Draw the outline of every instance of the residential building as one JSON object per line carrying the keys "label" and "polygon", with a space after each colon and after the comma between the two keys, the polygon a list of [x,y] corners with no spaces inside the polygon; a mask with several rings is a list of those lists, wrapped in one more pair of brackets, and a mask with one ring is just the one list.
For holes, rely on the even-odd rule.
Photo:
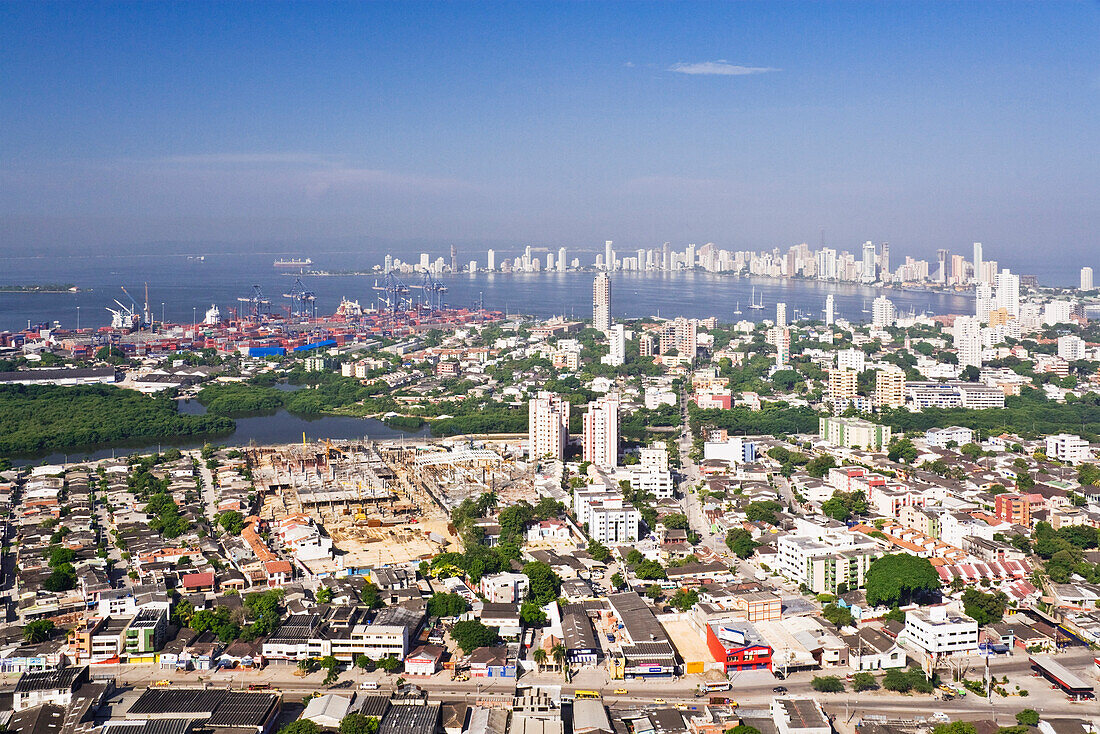
{"label": "residential building", "polygon": [[891,427],[875,424],[865,420],[854,418],[832,417],[824,417],[819,419],[819,434],[821,438],[831,444],[847,448],[859,447],[872,451],[878,451],[890,443],[891,435]]}
{"label": "residential building", "polygon": [[1059,434],[1046,437],[1046,453],[1048,458],[1075,465],[1091,461],[1091,454],[1089,443],[1079,436],[1068,434]]}
{"label": "residential building", "polygon": [[619,401],[616,395],[607,395],[590,403],[583,417],[583,459],[598,466],[614,468],[618,466],[619,430]]}
{"label": "residential building", "polygon": [[548,457],[560,461],[564,460],[569,428],[570,402],[553,393],[543,391],[530,401],[529,415],[528,455],[531,460]]}
{"label": "residential building", "polygon": [[896,367],[876,371],[875,402],[876,407],[898,408],[903,406],[905,402],[905,372]]}
{"label": "residential building", "polygon": [[594,328],[606,334],[611,328],[611,283],[610,278],[606,272],[600,272],[594,280],[593,291],[593,324]]}

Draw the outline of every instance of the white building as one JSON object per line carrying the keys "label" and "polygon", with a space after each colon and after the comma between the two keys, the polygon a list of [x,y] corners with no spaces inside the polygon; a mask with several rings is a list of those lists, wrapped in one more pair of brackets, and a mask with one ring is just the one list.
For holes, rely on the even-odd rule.
{"label": "white building", "polygon": [[639,468],[639,470],[632,472],[629,481],[633,489],[653,494],[657,500],[673,498],[675,487],[671,471],[648,468]]}
{"label": "white building", "polygon": [[610,327],[607,333],[609,345],[609,353],[601,360],[606,364],[613,366],[622,366],[625,362],[625,330],[623,324],[615,324]]}
{"label": "white building", "polygon": [[960,369],[969,366],[982,367],[982,351],[983,347],[981,323],[977,317],[958,316],[953,326],[953,339]]}
{"label": "white building", "polygon": [[1011,273],[1007,268],[996,275],[995,282],[995,304],[997,308],[1003,309],[1012,317],[1018,317],[1020,309],[1020,298],[1019,294],[1020,282],[1019,276]]}
{"label": "white building", "polygon": [[1075,465],[1089,461],[1091,457],[1089,443],[1079,436],[1068,434],[1058,434],[1046,437],[1046,453],[1049,458]]}
{"label": "white building", "polygon": [[1080,276],[1080,290],[1085,291],[1093,290],[1094,287],[1093,282],[1093,270],[1090,266],[1081,267]]}
{"label": "white building", "polygon": [[952,441],[958,446],[962,446],[973,442],[973,431],[969,428],[957,426],[950,426],[950,427],[939,429],[930,429],[925,432],[925,440],[928,445],[933,447],[944,448]]}
{"label": "white building", "polygon": [[860,349],[850,348],[837,352],[837,368],[852,370],[857,373],[862,372],[866,369],[866,354]]}
{"label": "white building", "polygon": [[590,403],[583,417],[583,459],[598,466],[614,468],[618,466],[619,422],[619,401],[616,395],[607,395]]}
{"label": "white building", "polygon": [[570,403],[564,400],[558,395],[544,391],[530,401],[529,415],[528,455],[532,460],[549,456],[560,461],[564,459],[565,449],[568,437],[570,408]]}
{"label": "white building", "polygon": [[1057,341],[1057,356],[1069,362],[1086,359],[1086,344],[1084,340],[1077,336],[1072,334],[1068,334],[1059,337]]}
{"label": "white building", "polygon": [[589,509],[588,532],[590,538],[604,544],[631,542],[639,540],[641,519],[641,513],[619,496],[618,500],[595,503]]}
{"label": "white building", "polygon": [[481,595],[490,603],[517,604],[525,600],[529,591],[529,580],[527,576],[521,573],[505,572],[482,577],[480,584]]}
{"label": "white building", "polygon": [[733,436],[722,442],[714,442],[708,441],[704,443],[704,460],[721,460],[733,464],[750,463],[756,460],[756,444],[740,436]]}
{"label": "white building", "polygon": [[878,544],[869,540],[859,541],[856,536],[849,533],[842,535],[832,535],[818,539],[796,535],[781,536],[776,543],[779,566],[784,574],[799,584],[812,589],[814,593],[824,593],[837,594],[839,586],[843,585],[850,590],[864,586],[866,573],[872,561],[881,554]]}
{"label": "white building", "polygon": [[875,298],[872,304],[872,325],[879,328],[883,328],[891,326],[896,322],[897,314],[893,302],[884,296],[880,296]]}
{"label": "white building", "polygon": [[978,625],[975,620],[962,614],[949,613],[945,605],[934,606],[907,611],[904,629],[900,636],[908,644],[929,655],[969,654],[978,651]]}
{"label": "white building", "polygon": [[609,331],[611,324],[611,281],[606,272],[600,272],[594,280],[593,291],[593,324],[594,328],[604,333]]}

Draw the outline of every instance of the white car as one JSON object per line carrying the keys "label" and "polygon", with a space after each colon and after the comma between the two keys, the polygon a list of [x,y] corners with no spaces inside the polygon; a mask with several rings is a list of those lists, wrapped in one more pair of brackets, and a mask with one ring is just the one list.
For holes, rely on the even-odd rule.
{"label": "white car", "polygon": [[930,717],[930,721],[949,723],[951,718],[943,712],[936,712]]}

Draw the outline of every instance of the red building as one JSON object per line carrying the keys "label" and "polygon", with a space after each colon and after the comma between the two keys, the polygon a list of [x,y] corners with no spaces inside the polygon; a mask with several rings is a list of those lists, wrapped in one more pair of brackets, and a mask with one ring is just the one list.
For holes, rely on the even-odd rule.
{"label": "red building", "polygon": [[751,625],[743,622],[734,623],[715,623],[707,625],[707,645],[715,661],[723,663],[725,672],[761,669],[772,670],[772,648],[767,645]]}
{"label": "red building", "polygon": [[1031,527],[1031,505],[1028,495],[1011,493],[1003,493],[995,496],[995,503],[994,514],[1003,521],[1027,527]]}

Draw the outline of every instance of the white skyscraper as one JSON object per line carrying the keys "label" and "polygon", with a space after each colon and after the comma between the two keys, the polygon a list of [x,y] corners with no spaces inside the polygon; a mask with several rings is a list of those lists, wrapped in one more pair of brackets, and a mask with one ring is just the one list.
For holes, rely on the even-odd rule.
{"label": "white skyscraper", "polygon": [[604,359],[605,363],[614,366],[622,366],[625,362],[625,329],[623,324],[613,324],[607,333],[609,344],[609,353]]}
{"label": "white skyscraper", "polygon": [[421,253],[420,258],[419,266],[421,270],[430,270],[430,255],[427,253]]}
{"label": "white skyscraper", "polygon": [[487,252],[487,262],[486,269],[489,271],[495,271],[496,268],[495,251],[496,250],[490,249]]}
{"label": "white skyscraper", "polygon": [[992,290],[989,284],[985,282],[979,282],[976,287],[975,317],[982,323],[988,323],[990,313],[993,308],[993,299]]}
{"label": "white skyscraper", "polygon": [[782,302],[777,302],[776,307],[776,326],[783,327],[787,325],[787,312],[786,303]]}
{"label": "white skyscraper", "polygon": [[547,253],[545,257],[545,270],[550,271],[554,269],[554,257],[553,253]]}
{"label": "white skyscraper", "polygon": [[973,242],[973,258],[974,278],[979,282],[983,282],[983,256],[982,243],[978,242]]}
{"label": "white skyscraper", "polygon": [[1081,267],[1080,274],[1080,290],[1085,291],[1089,291],[1093,290],[1093,270],[1090,266]]}
{"label": "white skyscraper", "polygon": [[528,456],[533,459],[547,457],[563,460],[568,436],[570,403],[554,393],[543,391],[529,403],[529,433]]}
{"label": "white skyscraper", "polygon": [[606,272],[600,272],[594,280],[593,293],[593,324],[594,328],[606,334],[609,330],[611,325],[611,281]]}
{"label": "white skyscraper", "polygon": [[560,272],[565,272],[567,265],[567,249],[564,247],[560,247],[558,251],[557,270]]}
{"label": "white skyscraper", "polygon": [[583,460],[588,461],[598,466],[614,468],[618,466],[619,420],[619,403],[616,395],[607,395],[590,403],[583,417]]}
{"label": "white skyscraper", "polygon": [[876,264],[876,252],[873,242],[869,241],[864,243],[862,250],[862,271],[861,278],[864,283],[873,283],[877,279]]}
{"label": "white skyscraper", "polygon": [[604,262],[605,268],[610,271],[615,269],[615,253],[613,247],[613,241],[609,240],[605,241]]}
{"label": "white skyscraper", "polygon": [[833,294],[828,294],[826,298],[825,307],[825,324],[830,327],[834,325],[835,319],[835,303]]}
{"label": "white skyscraper", "polygon": [[393,268],[393,257],[391,254],[387,254],[384,259],[384,274],[387,274],[391,272]]}
{"label": "white skyscraper", "polygon": [[974,366],[980,368],[982,364],[982,348],[981,323],[976,317],[960,316],[955,319],[953,327],[953,340],[958,359],[959,367],[964,368],[968,366]]}
{"label": "white skyscraper", "polygon": [[837,278],[837,263],[836,250],[829,248],[823,248],[817,252],[817,275],[818,279],[833,280]]}
{"label": "white skyscraper", "polygon": [[995,304],[997,308],[1003,309],[1012,317],[1018,317],[1020,304],[1019,289],[1019,276],[1011,273],[1009,269],[1004,269],[995,277]]}
{"label": "white skyscraper", "polygon": [[893,303],[885,296],[880,296],[874,299],[872,306],[872,325],[878,328],[883,328],[893,325],[896,320],[896,310]]}

